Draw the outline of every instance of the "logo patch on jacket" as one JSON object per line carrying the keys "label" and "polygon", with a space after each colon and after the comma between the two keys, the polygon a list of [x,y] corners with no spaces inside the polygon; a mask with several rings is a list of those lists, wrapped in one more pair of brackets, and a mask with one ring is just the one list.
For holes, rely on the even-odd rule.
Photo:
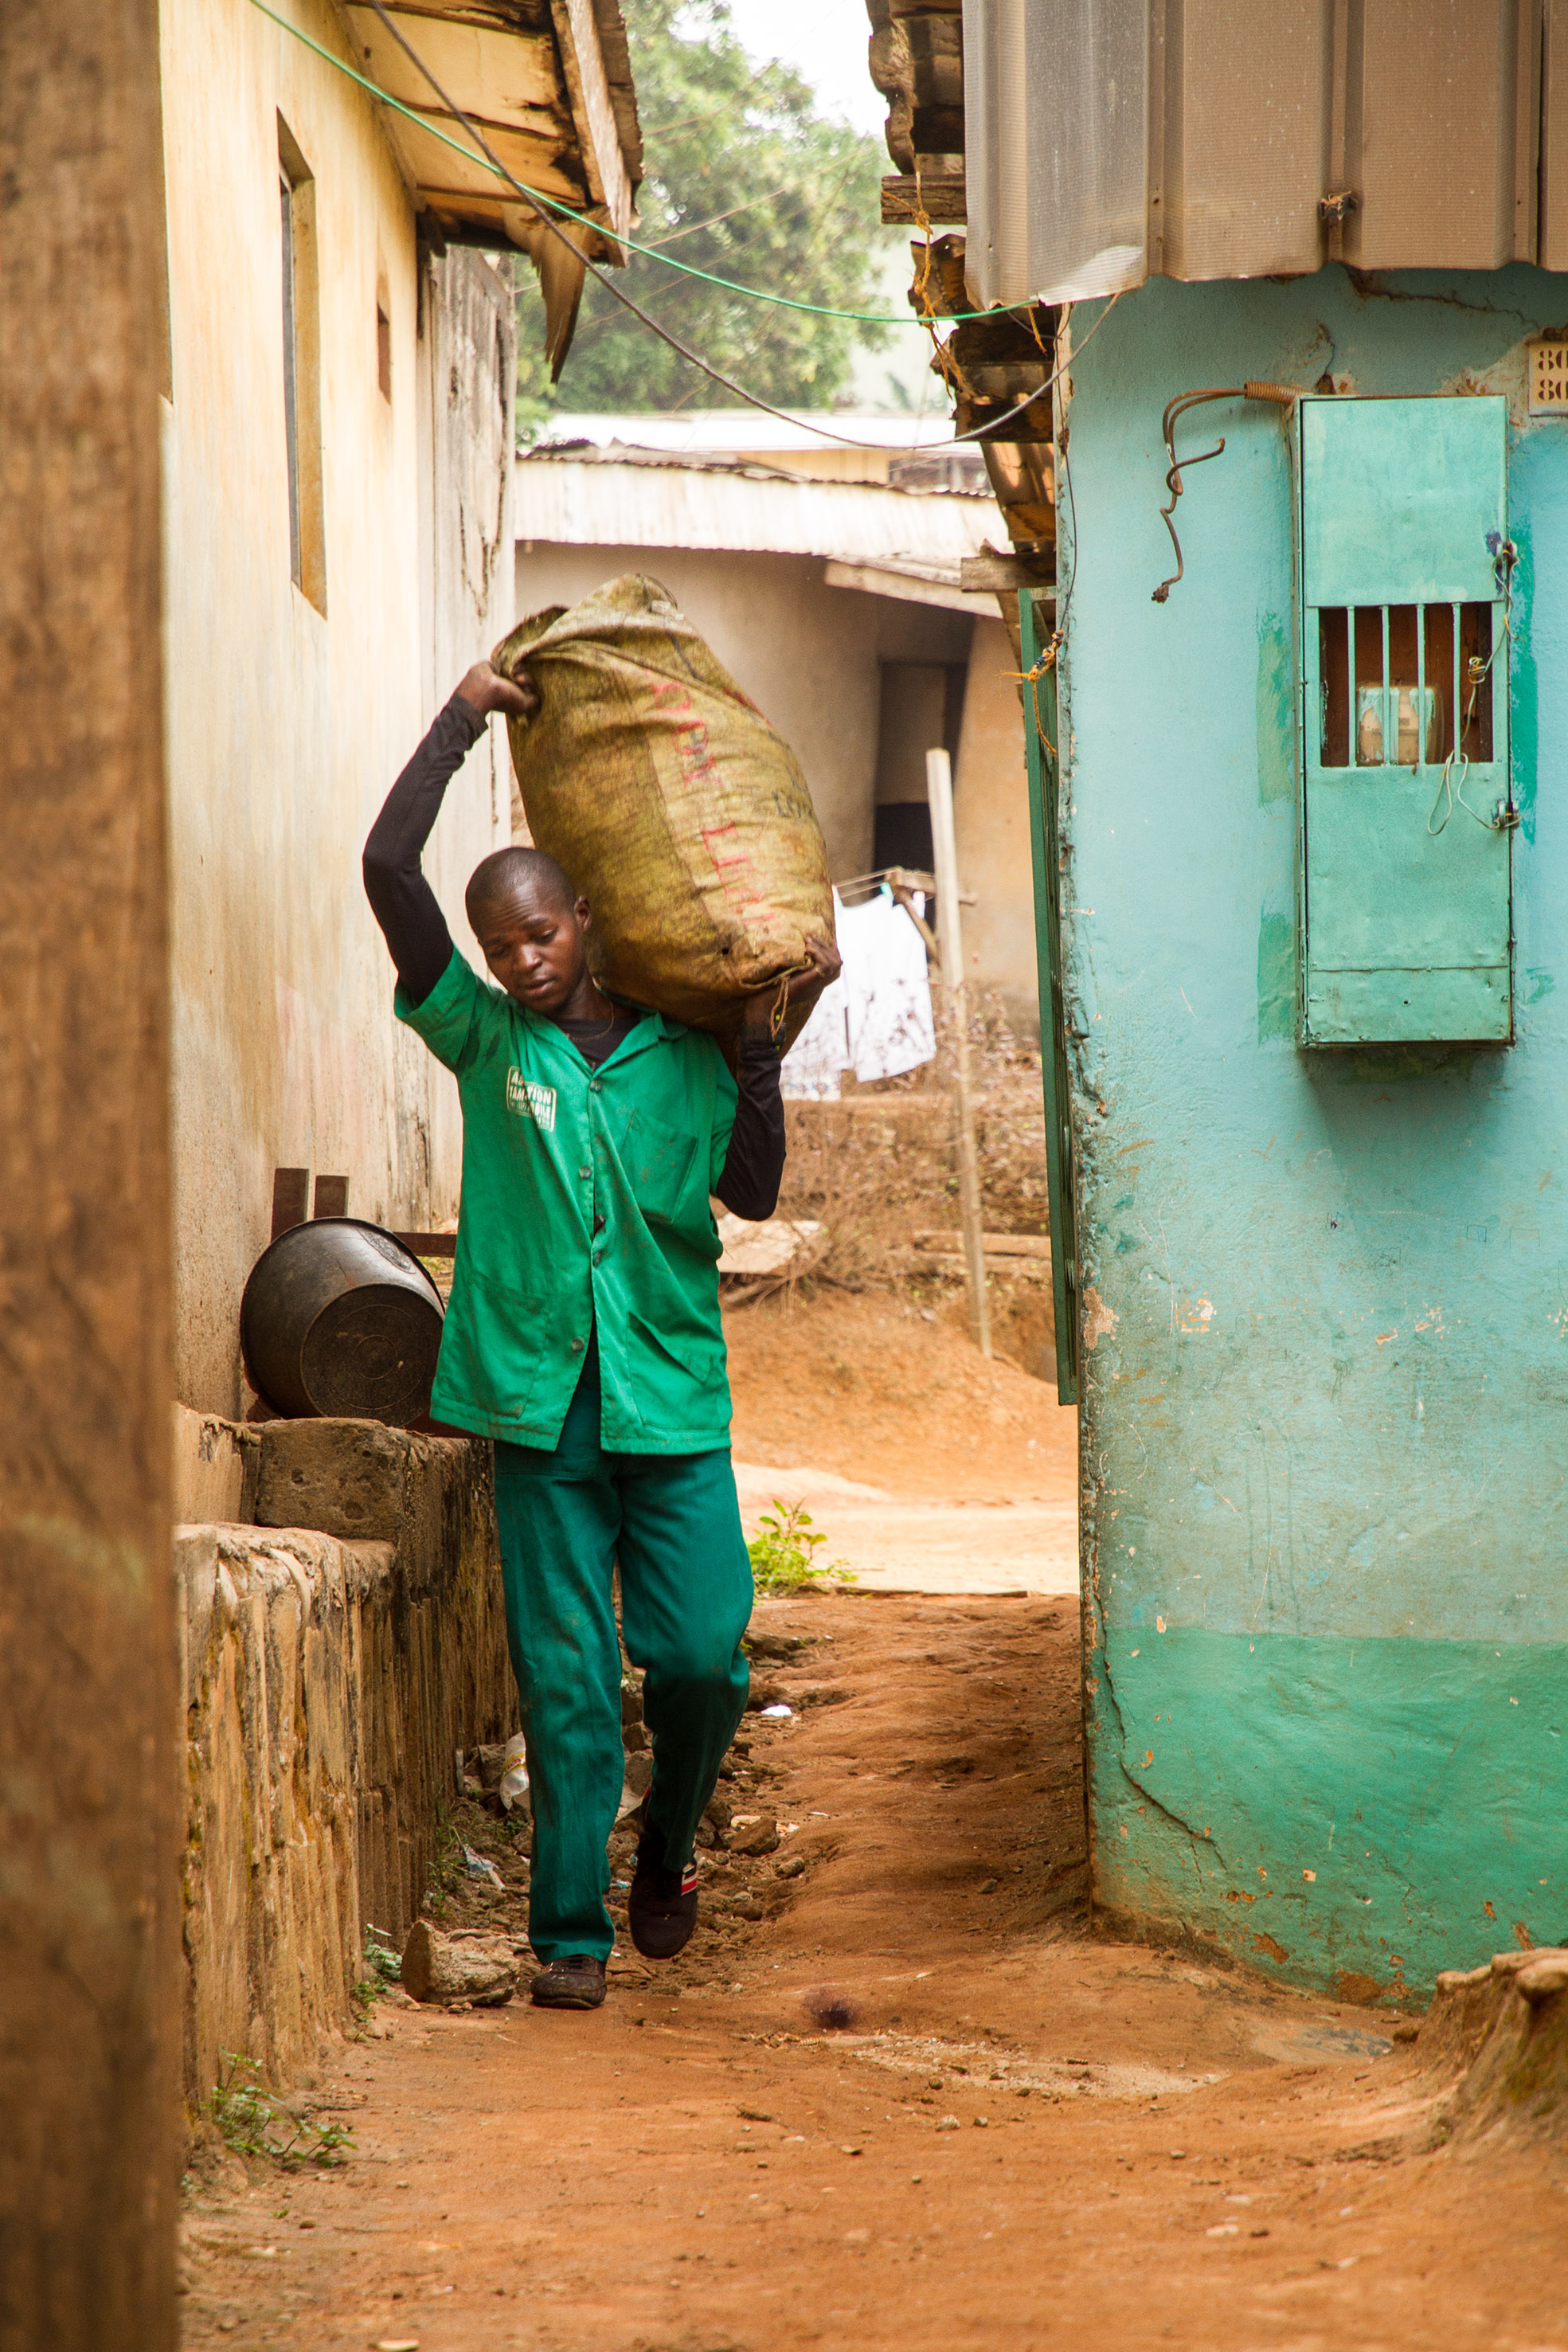
{"label": "logo patch on jacket", "polygon": [[508,1069],[507,1095],[508,1108],[514,1114],[528,1119],[544,1130],[552,1131],[556,1122],[557,1092],[555,1088],[534,1082],[526,1081],[517,1067]]}

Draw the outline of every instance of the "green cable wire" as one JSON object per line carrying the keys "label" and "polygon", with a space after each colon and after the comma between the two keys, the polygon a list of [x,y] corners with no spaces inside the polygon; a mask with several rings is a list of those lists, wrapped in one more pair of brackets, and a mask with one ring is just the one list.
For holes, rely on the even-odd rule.
{"label": "green cable wire", "polygon": [[[616,242],[628,249],[682,274],[752,299],[819,316],[861,323],[887,324],[926,331],[926,322],[919,319],[886,314],[871,314],[827,307],[770,293],[685,264],[591,220],[552,196],[529,188],[526,191],[533,202]],[[404,117],[467,162],[494,172],[488,160],[437,128],[420,112],[396,100],[266,4],[266,0],[251,0],[259,12],[384,106]],[[953,323],[993,315],[984,310],[947,314]]]}

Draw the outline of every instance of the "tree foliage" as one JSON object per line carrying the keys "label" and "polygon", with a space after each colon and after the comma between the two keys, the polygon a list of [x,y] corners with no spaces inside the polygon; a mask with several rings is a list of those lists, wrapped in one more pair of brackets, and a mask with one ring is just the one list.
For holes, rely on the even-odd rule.
{"label": "tree foliage", "polygon": [[[877,141],[817,113],[813,90],[797,73],[777,62],[758,67],[732,31],[727,0],[623,0],[644,139],[646,175],[639,195],[641,243],[665,248],[685,262],[749,285],[839,309],[879,310],[887,307],[878,281],[888,238],[879,223],[879,181],[886,165]],[[783,406],[829,407],[847,385],[856,349],[879,348],[891,331],[758,303],[634,256],[612,277],[662,325],[747,388]],[[534,430],[552,408],[644,412],[727,404],[731,397],[664,344],[591,278],[585,289],[575,335],[559,385],[551,387],[543,354],[543,308],[531,268],[518,263],[519,426]]]}

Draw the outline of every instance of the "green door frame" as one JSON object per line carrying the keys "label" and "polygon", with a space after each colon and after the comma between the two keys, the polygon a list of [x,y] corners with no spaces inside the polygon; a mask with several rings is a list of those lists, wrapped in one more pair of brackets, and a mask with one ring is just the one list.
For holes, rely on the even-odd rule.
{"label": "green door frame", "polygon": [[1042,645],[1040,611],[1033,591],[1023,590],[1019,596],[1022,670],[1025,674],[1025,726],[1041,1032],[1041,1053],[1059,1405],[1077,1405],[1079,1394],[1080,1293],[1066,1017],[1062,977],[1060,891],[1061,870],[1057,678],[1048,608]]}

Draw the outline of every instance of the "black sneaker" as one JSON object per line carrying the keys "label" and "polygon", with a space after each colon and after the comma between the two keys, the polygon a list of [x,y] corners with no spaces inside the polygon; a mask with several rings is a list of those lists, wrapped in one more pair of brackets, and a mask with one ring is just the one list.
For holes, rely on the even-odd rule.
{"label": "black sneaker", "polygon": [[530,1990],[533,2004],[544,2007],[574,2010],[595,2009],[604,2002],[606,1992],[605,1962],[591,1955],[568,1955],[547,1965],[533,1978]]}
{"label": "black sneaker", "polygon": [[646,1830],[639,1844],[628,1901],[628,1922],[634,1947],[643,1957],[660,1958],[673,1958],[686,1945],[695,1930],[698,1910],[697,1873],[695,1856],[680,1872],[666,1868],[658,1858],[656,1843]]}

